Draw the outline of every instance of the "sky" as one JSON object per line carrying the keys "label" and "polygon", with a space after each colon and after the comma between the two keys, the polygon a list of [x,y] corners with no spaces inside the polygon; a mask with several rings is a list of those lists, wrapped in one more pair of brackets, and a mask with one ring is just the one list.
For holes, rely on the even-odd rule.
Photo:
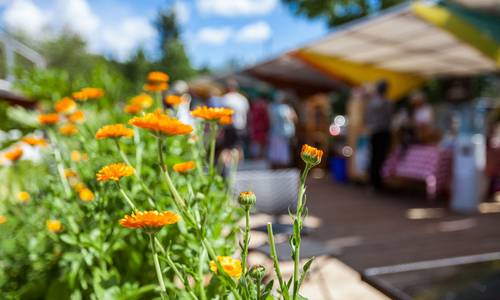
{"label": "sky", "polygon": [[196,67],[206,66],[219,67],[234,59],[240,64],[251,64],[299,46],[309,41],[315,40],[327,33],[327,28],[321,20],[312,21],[292,14],[279,0],[0,0],[0,25],[7,30],[21,31],[36,39],[43,39],[50,32],[56,32],[68,28],[80,34],[87,43],[90,51],[124,61],[140,47],[144,48],[153,56],[157,48],[156,33],[153,22],[160,9],[171,8],[175,10],[178,16],[184,42],[189,56]]}

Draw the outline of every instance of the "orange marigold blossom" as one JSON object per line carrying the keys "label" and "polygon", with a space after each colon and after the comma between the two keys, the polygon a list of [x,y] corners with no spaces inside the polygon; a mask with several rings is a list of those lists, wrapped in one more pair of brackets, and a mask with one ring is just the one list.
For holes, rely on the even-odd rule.
{"label": "orange marigold blossom", "polygon": [[213,107],[201,106],[191,111],[191,113],[194,117],[201,118],[207,120],[219,120],[224,117],[230,117],[232,116],[234,112],[232,109],[227,108]]}
{"label": "orange marigold blossom", "polygon": [[136,114],[142,111],[143,108],[139,105],[131,104],[124,106],[124,112],[128,113],[129,114]]}
{"label": "orange marigold blossom", "polygon": [[23,154],[23,150],[19,147],[16,147],[4,153],[4,157],[9,160],[13,162],[15,162],[21,158]]}
{"label": "orange marigold blossom", "polygon": [[25,203],[29,201],[30,201],[31,197],[29,193],[25,191],[20,191],[17,196],[18,200],[21,202]]}
{"label": "orange marigold blossom", "polygon": [[113,138],[127,137],[131,137],[135,134],[134,133],[133,129],[127,128],[122,124],[113,124],[111,125],[107,125],[100,128],[95,135],[96,139]]}
{"label": "orange marigold blossom", "polygon": [[145,93],[142,93],[132,98],[129,103],[133,106],[138,106],[142,108],[148,108],[152,106],[154,101],[153,98],[149,95]]}
{"label": "orange marigold blossom", "polygon": [[7,218],[5,216],[1,215],[0,216],[0,224],[3,224],[7,222]]}
{"label": "orange marigold blossom", "polygon": [[219,119],[219,124],[224,126],[232,124],[232,116],[224,116]]}
{"label": "orange marigold blossom", "polygon": [[92,191],[90,189],[86,188],[83,188],[79,190],[79,197],[82,201],[86,202],[90,202],[90,201],[94,200],[94,195]]}
{"label": "orange marigold blossom", "polygon": [[76,102],[72,99],[68,97],[65,97],[55,103],[54,108],[56,112],[65,114],[73,112],[76,108],[77,107]]}
{"label": "orange marigold blossom", "polygon": [[116,164],[111,164],[104,167],[101,170],[100,169],[96,175],[98,181],[102,182],[109,181],[118,181],[123,177],[129,176],[134,174],[136,170],[132,167],[124,163],[114,163]]}
{"label": "orange marigold blossom", "polygon": [[320,163],[323,153],[323,151],[311,146],[305,144],[302,146],[301,153],[301,157],[305,163],[314,166]]}
{"label": "orange marigold blossom", "polygon": [[59,131],[62,135],[69,136],[75,135],[78,131],[78,129],[74,124],[70,123],[62,125],[59,129]]}
{"label": "orange marigold blossom", "polygon": [[185,162],[179,163],[173,165],[173,170],[176,172],[180,173],[184,173],[188,172],[192,170],[196,167],[196,165],[194,161],[189,161]]}
{"label": "orange marigold blossom", "polygon": [[168,89],[169,86],[168,83],[148,83],[144,85],[144,90],[151,92],[160,92]]}
{"label": "orange marigold blossom", "polygon": [[85,121],[85,114],[83,111],[79,110],[76,111],[68,116],[68,120],[73,123],[81,123]]}
{"label": "orange marigold blossom", "polygon": [[47,142],[44,138],[40,138],[33,136],[27,136],[23,138],[22,141],[23,142],[31,146],[38,146],[43,147],[47,146]]}
{"label": "orange marigold blossom", "polygon": [[168,136],[181,135],[187,134],[192,132],[193,128],[189,125],[182,123],[182,122],[163,113],[159,109],[153,113],[149,113],[143,116],[139,117],[135,117],[131,119],[128,123],[134,126],[164,134]]}
{"label": "orange marigold blossom", "polygon": [[38,120],[40,124],[47,125],[53,125],[59,122],[59,115],[55,113],[49,113],[47,114],[42,114],[38,115]]}
{"label": "orange marigold blossom", "polygon": [[128,228],[136,229],[141,228],[151,229],[156,228],[160,228],[166,225],[174,224],[180,221],[181,217],[175,213],[170,211],[159,212],[157,211],[136,211],[130,215],[126,215],[118,222],[122,226]]}
{"label": "orange marigold blossom", "polygon": [[183,98],[181,96],[175,95],[167,95],[165,98],[165,103],[171,105],[171,106],[175,106],[181,104],[183,102]]}
{"label": "orange marigold blossom", "polygon": [[79,193],[83,190],[86,189],[87,189],[87,187],[84,183],[77,180],[76,180],[72,182],[70,182],[70,184],[73,183],[72,186],[75,191]]}
{"label": "orange marigold blossom", "polygon": [[91,87],[84,87],[86,88],[82,88],[80,91],[72,93],[73,98],[80,100],[96,99],[101,98],[105,94],[103,89],[99,88]]}
{"label": "orange marigold blossom", "polygon": [[[237,259],[235,259],[229,256],[217,256],[217,260],[218,260],[223,270],[230,276],[239,279],[241,275],[242,272],[241,261]],[[217,265],[213,259],[210,263],[210,268],[213,272],[217,274],[218,270]]]}
{"label": "orange marigold blossom", "polygon": [[65,169],[64,171],[64,175],[66,178],[77,177],[78,177],[78,174],[74,171],[70,169]]}
{"label": "orange marigold blossom", "polygon": [[147,81],[153,83],[159,83],[166,82],[170,79],[169,78],[168,74],[165,73],[160,71],[151,71],[153,72],[149,72],[147,77]]}
{"label": "orange marigold blossom", "polygon": [[46,221],[46,225],[47,229],[51,232],[60,232],[62,229],[62,225],[61,221],[60,221],[56,219],[51,219]]}

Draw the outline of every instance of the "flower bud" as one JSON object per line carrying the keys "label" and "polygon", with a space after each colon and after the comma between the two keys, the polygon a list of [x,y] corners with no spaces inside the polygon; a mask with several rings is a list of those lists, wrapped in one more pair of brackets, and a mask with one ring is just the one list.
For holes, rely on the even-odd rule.
{"label": "flower bud", "polygon": [[261,280],[264,276],[266,272],[266,270],[264,266],[260,265],[254,265],[256,266],[252,266],[249,271],[249,275],[253,278],[257,280]]}
{"label": "flower bud", "polygon": [[322,154],[323,156],[323,151],[313,147],[306,144],[305,143],[302,147],[301,153],[301,157],[303,161],[307,164],[311,166],[315,166],[319,164],[321,162]]}
{"label": "flower bud", "polygon": [[256,201],[256,197],[254,193],[250,191],[245,191],[247,192],[242,192],[239,194],[238,201],[241,206],[248,207],[255,205]]}

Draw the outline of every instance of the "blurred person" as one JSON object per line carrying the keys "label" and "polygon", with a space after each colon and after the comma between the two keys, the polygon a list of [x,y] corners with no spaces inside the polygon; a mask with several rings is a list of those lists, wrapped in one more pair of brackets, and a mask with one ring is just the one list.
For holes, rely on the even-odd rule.
{"label": "blurred person", "polygon": [[249,117],[249,133],[251,145],[250,146],[250,150],[252,157],[257,158],[262,158],[264,155],[268,138],[268,134],[270,126],[270,123],[268,111],[268,103],[263,97],[259,97],[251,102]]}
{"label": "blurred person", "polygon": [[186,124],[194,125],[194,121],[192,117],[190,112],[191,96],[188,92],[189,92],[189,85],[184,81],[180,80],[173,83],[172,89],[173,93],[178,96],[182,97],[182,101],[177,107],[177,118],[182,122]]}
{"label": "blurred person", "polygon": [[369,170],[370,180],[373,187],[377,190],[383,190],[383,183],[381,173],[381,169],[389,151],[391,140],[390,130],[392,113],[392,105],[386,97],[388,87],[388,83],[382,79],[381,81],[377,82],[374,93],[367,103],[364,116],[365,116],[365,124],[369,137],[371,149],[371,153]]}
{"label": "blurred person", "polygon": [[291,159],[290,143],[295,134],[295,124],[297,120],[297,115],[291,106],[286,103],[286,99],[284,93],[279,93],[270,107],[269,114],[271,127],[269,149],[268,153],[270,162],[272,167],[275,168],[287,167],[290,165]]}
{"label": "blurred person", "polygon": [[222,96],[221,101],[222,106],[230,108],[234,111],[232,118],[232,123],[236,131],[238,142],[242,148],[247,135],[247,117],[249,110],[249,103],[246,97],[242,95],[239,91],[239,86],[236,80],[232,79],[227,81],[227,93]]}
{"label": "blurred person", "polygon": [[430,142],[433,138],[434,132],[433,128],[434,120],[434,114],[433,109],[427,101],[424,93],[420,91],[414,91],[410,97],[410,101],[413,111],[411,119],[414,127],[417,140],[421,143],[425,143]]}

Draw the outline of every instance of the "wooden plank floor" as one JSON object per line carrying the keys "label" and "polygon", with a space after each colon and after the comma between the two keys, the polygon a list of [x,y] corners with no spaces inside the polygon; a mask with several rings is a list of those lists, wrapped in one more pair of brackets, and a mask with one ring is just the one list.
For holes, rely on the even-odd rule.
{"label": "wooden plank floor", "polygon": [[[329,176],[321,179],[310,178],[307,191],[309,214],[312,219],[318,218],[321,224],[312,234],[311,237],[336,244],[342,248],[342,253],[338,258],[359,272],[367,268],[436,259],[500,251],[500,213],[465,215],[454,214],[445,209],[445,203],[431,204],[425,199],[425,195],[413,192],[394,195],[389,194],[381,195],[370,192],[367,187],[351,184],[341,185],[332,182]],[[418,219],[409,219],[406,214],[420,208],[426,208],[428,212],[438,214],[436,218]]]}

